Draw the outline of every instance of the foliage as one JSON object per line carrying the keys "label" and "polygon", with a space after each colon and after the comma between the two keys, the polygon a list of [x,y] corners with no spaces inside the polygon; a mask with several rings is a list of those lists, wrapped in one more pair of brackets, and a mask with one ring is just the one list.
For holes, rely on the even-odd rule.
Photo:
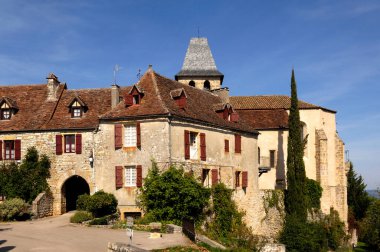
{"label": "foliage", "polygon": [[248,252],[254,250],[258,242],[258,238],[252,235],[252,230],[245,225],[243,221],[244,213],[238,211],[236,204],[232,199],[232,190],[228,189],[222,182],[212,188],[212,201],[213,209],[212,207],[213,218],[211,222],[206,225],[207,234],[212,238],[221,242],[232,249],[238,249],[243,252],[246,248]]}
{"label": "foliage", "polygon": [[91,213],[86,211],[77,211],[72,217],[71,215],[70,222],[73,223],[82,223],[89,220],[93,219],[93,217]]}
{"label": "foliage", "polygon": [[282,190],[266,190],[264,196],[263,195],[264,209],[267,215],[268,213],[270,208],[276,208],[282,216],[283,214],[283,205],[284,195]]}
{"label": "foliage", "polygon": [[172,166],[166,171],[162,173],[159,172],[156,164],[152,161],[152,167],[149,171],[142,189],[140,197],[141,204],[145,211],[156,221],[173,221],[176,223],[181,223],[182,219],[185,218],[197,220],[201,219],[203,208],[207,205],[210,193],[207,188],[203,188],[201,184],[197,182],[193,176],[185,175],[183,169]]}
{"label": "foliage", "polygon": [[49,158],[45,155],[39,155],[35,147],[29,147],[25,156],[25,157],[20,165],[16,163],[4,164],[0,168],[0,172],[2,175],[0,179],[0,195],[4,195],[8,198],[20,198],[30,203],[36,198],[39,193],[50,190],[47,180],[50,176],[50,166],[51,166]]}
{"label": "foliage", "polygon": [[360,239],[365,242],[368,246],[374,250],[379,251],[380,251],[380,200],[375,200],[369,207],[366,213],[366,215],[360,224]]}
{"label": "foliage", "polygon": [[285,207],[287,215],[293,215],[301,221],[305,222],[307,218],[307,208],[306,185],[306,179],[305,168],[303,159],[304,149],[303,150],[304,144],[301,136],[300,125],[301,125],[300,120],[298,105],[297,91],[295,78],[293,69],[291,80],[291,104],[289,118],[288,154],[287,157],[287,181],[288,187],[285,196]]}
{"label": "foliage", "polygon": [[353,167],[353,165],[350,161],[349,165],[350,167],[347,176],[347,182],[348,186],[347,191],[347,200],[348,205],[352,212],[354,219],[358,221],[362,219],[370,203],[370,199],[367,192],[364,190],[367,188],[361,175],[356,174]]}
{"label": "foliage", "polygon": [[321,205],[320,198],[321,198],[323,189],[322,188],[318,182],[312,179],[306,178],[306,191],[307,203],[308,209],[312,209],[312,208],[316,209],[320,209],[320,203]]}
{"label": "foliage", "polygon": [[30,217],[29,208],[29,204],[25,203],[25,201],[21,199],[17,198],[13,198],[5,201],[1,204],[0,205],[0,220],[4,221],[15,220],[22,220],[27,219]]}
{"label": "foliage", "polygon": [[331,208],[330,210],[330,214],[325,216],[320,222],[323,227],[324,227],[327,238],[328,243],[328,248],[335,250],[342,245],[343,245],[347,237],[345,231],[345,223],[340,220],[338,212]]}
{"label": "foliage", "polygon": [[90,225],[106,225],[108,224],[108,220],[107,216],[103,216],[105,217],[96,218],[90,221],[89,224]]}
{"label": "foliage", "polygon": [[77,208],[80,210],[84,210],[92,213],[94,217],[98,218],[101,217],[115,213],[116,213],[117,209],[118,202],[114,195],[110,193],[107,193],[102,190],[101,190],[90,196],[88,195],[82,195],[78,197],[77,204]]}

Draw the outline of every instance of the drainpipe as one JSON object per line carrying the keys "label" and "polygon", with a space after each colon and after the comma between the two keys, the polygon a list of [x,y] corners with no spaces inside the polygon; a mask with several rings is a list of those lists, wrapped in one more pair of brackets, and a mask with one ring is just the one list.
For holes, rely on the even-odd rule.
{"label": "drainpipe", "polygon": [[172,142],[171,129],[171,125],[172,117],[170,113],[169,114],[168,120],[169,128],[169,167],[171,166],[172,162]]}

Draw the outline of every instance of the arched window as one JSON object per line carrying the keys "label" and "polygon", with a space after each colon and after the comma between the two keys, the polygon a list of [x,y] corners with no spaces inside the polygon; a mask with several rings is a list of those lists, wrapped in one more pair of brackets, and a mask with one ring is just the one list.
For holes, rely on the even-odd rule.
{"label": "arched window", "polygon": [[210,84],[210,83],[207,79],[204,83],[204,89],[206,90],[210,90],[211,89]]}
{"label": "arched window", "polygon": [[195,83],[192,79],[189,83],[189,86],[195,87]]}

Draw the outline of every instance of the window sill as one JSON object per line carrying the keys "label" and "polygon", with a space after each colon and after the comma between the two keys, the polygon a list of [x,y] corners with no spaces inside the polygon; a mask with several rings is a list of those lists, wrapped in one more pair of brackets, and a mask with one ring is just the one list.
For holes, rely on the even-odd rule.
{"label": "window sill", "polygon": [[137,147],[135,146],[132,147],[132,146],[128,147],[124,147],[121,149],[124,149],[122,150],[126,152],[135,151],[137,150]]}

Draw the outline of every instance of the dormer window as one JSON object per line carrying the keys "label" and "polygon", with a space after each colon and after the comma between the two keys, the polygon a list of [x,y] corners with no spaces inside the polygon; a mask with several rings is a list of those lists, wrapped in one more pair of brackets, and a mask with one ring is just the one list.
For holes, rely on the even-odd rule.
{"label": "dormer window", "polygon": [[1,109],[1,120],[10,120],[11,118],[11,110],[9,109]]}
{"label": "dormer window", "polygon": [[83,115],[87,106],[86,105],[83,101],[79,96],[77,96],[72,100],[68,106],[70,110],[71,116],[71,118],[81,118]]}
{"label": "dormer window", "polygon": [[17,112],[18,108],[16,104],[16,102],[9,98],[5,97],[4,97],[0,99],[0,120],[10,120],[13,114],[14,114]]}
{"label": "dormer window", "polygon": [[231,105],[227,103],[228,104],[216,104],[215,106],[215,110],[220,117],[227,121],[233,122],[237,122],[239,120],[239,116],[236,111],[234,111]]}
{"label": "dormer window", "polygon": [[170,92],[170,94],[172,98],[177,104],[179,108],[184,109],[186,106],[187,101],[187,97],[186,93],[183,88],[179,89],[173,90]]}
{"label": "dormer window", "polygon": [[138,105],[141,104],[142,99],[144,95],[142,91],[135,85],[134,85],[130,91],[130,92],[125,95],[124,100],[126,106]]}

